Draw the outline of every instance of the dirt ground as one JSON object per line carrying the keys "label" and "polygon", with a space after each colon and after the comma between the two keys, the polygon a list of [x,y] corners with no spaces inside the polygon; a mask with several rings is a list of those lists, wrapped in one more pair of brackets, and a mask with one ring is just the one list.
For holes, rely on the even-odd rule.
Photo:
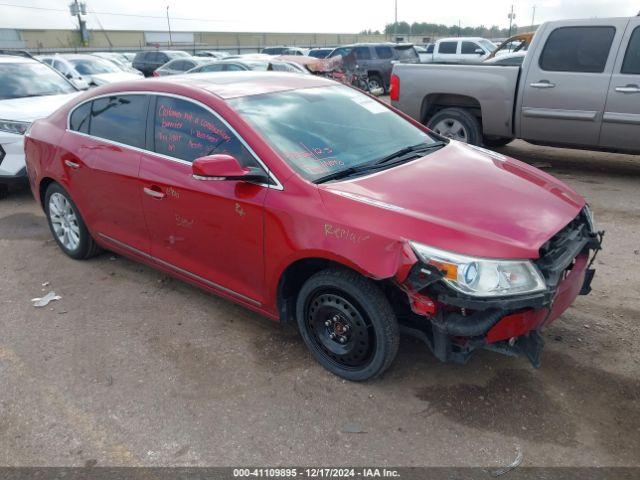
{"label": "dirt ground", "polygon": [[[0,466],[144,465],[155,466],[182,465],[290,465],[495,466],[509,464],[520,450],[528,466],[640,466],[640,159],[631,156],[542,148],[516,142],[500,151],[533,164],[561,178],[591,201],[599,226],[607,230],[605,249],[598,258],[593,295],[582,297],[543,335],[547,344],[540,370],[534,370],[527,361],[482,351],[465,366],[441,364],[417,341],[403,337],[397,361],[381,379],[363,384],[348,383],[326,372],[310,357],[298,335],[231,303],[109,252],[88,262],[73,261],[62,254],[51,238],[43,216],[26,190],[0,202]],[[63,298],[42,309],[31,307],[30,299],[53,290]]]}

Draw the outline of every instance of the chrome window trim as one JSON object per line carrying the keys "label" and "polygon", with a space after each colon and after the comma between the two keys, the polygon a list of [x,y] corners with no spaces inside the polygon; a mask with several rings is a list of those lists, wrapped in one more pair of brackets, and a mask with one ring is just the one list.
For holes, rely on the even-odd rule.
{"label": "chrome window trim", "polygon": [[205,284],[211,287],[241,299],[256,306],[262,306],[261,302],[253,299],[235,291],[227,288],[191,272],[174,265],[159,258],[151,255],[125,243],[100,232],[97,234],[104,239],[112,243],[147,259],[169,268],[179,273],[181,273]]}
{"label": "chrome window trim", "polygon": [[200,101],[181,95],[170,93],[147,91],[122,91],[94,96],[83,101],[74,106],[67,114],[66,131],[72,133],[106,142],[111,144],[143,153],[148,154],[179,163],[189,165],[193,163],[188,161],[149,150],[124,144],[111,140],[76,131],[71,129],[70,124],[71,116],[75,110],[87,103],[101,98],[124,95],[146,95],[163,96],[175,98],[190,102],[204,109],[210,113],[222,123],[241,143],[265,171],[275,184],[257,184],[271,189],[283,191],[284,187],[278,179],[262,160],[237,131],[219,114],[210,107]]}

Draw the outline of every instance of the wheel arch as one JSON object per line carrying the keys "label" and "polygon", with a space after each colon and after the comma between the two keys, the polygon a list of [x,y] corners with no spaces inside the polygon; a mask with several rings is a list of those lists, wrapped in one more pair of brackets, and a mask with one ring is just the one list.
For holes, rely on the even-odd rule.
{"label": "wheel arch", "polygon": [[370,278],[364,271],[352,263],[346,260],[338,260],[319,255],[315,255],[296,259],[285,267],[278,278],[276,298],[278,311],[281,323],[286,324],[295,324],[295,301],[300,290],[305,281],[317,272],[329,268],[339,268],[351,270]]}
{"label": "wheel arch", "polygon": [[45,198],[46,192],[50,185],[54,183],[59,183],[54,179],[50,177],[43,177],[40,181],[38,188],[38,196],[42,209],[44,210],[46,209],[45,202]]}
{"label": "wheel arch", "polygon": [[425,125],[438,112],[443,109],[455,107],[469,110],[478,120],[482,126],[482,107],[480,101],[474,97],[465,95],[440,93],[434,93],[426,96],[423,100],[420,113],[420,121]]}

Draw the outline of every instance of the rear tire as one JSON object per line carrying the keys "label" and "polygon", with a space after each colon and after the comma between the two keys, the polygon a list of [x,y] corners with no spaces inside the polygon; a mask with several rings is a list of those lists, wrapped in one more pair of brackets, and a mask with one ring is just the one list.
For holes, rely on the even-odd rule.
{"label": "rear tire", "polygon": [[308,279],[303,286],[296,301],[296,316],[299,329],[305,343],[318,362],[331,372],[350,381],[364,381],[381,375],[392,363],[397,353],[399,344],[399,329],[396,317],[388,301],[382,291],[370,280],[350,270],[328,269],[319,272]]}
{"label": "rear tire", "polygon": [[101,250],[90,234],[81,216],[77,207],[65,189],[57,183],[52,183],[47,189],[44,203],[47,220],[54,239],[63,252],[75,260],[88,259],[98,254]]}
{"label": "rear tire", "polygon": [[467,110],[460,108],[445,108],[436,113],[427,123],[427,127],[433,131],[445,137],[471,144],[480,146],[482,141],[482,129],[478,119]]}

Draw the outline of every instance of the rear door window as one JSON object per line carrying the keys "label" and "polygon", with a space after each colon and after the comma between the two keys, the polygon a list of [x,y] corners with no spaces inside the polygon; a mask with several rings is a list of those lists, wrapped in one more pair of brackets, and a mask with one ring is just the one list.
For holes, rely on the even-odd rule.
{"label": "rear door window", "polygon": [[603,73],[616,31],[615,27],[609,26],[581,26],[579,27],[561,27],[554,30],[549,36],[540,57],[539,63],[541,70],[550,71],[596,73]]}
{"label": "rear door window", "polygon": [[75,109],[72,113],[70,117],[70,124],[69,126],[71,130],[79,132],[88,134],[89,132],[90,117],[92,102],[88,102]]}
{"label": "rear door window", "polygon": [[356,47],[355,49],[355,53],[356,59],[361,60],[369,60],[373,57],[371,57],[371,53],[369,49],[369,47]]}
{"label": "rear door window", "polygon": [[393,52],[391,48],[392,47],[384,46],[376,46],[375,49],[376,54],[379,59],[389,59],[393,58]]}
{"label": "rear door window", "polygon": [[438,53],[441,54],[456,54],[457,48],[457,41],[452,41],[448,42],[441,42],[438,49]]}
{"label": "rear door window", "polygon": [[140,148],[144,148],[145,144],[146,116],[148,101],[148,95],[124,95],[99,98],[92,102],[91,117],[89,131],[91,135],[123,144]]}
{"label": "rear door window", "polygon": [[257,161],[225,124],[214,115],[202,107],[186,100],[170,97],[158,96],[155,109],[154,132],[154,148],[155,152],[189,162],[201,157],[216,154],[226,154],[234,156],[242,166],[258,166]]}
{"label": "rear door window", "polygon": [[636,27],[631,36],[628,44],[623,63],[621,70],[621,73],[626,74],[640,74],[640,27]]}

